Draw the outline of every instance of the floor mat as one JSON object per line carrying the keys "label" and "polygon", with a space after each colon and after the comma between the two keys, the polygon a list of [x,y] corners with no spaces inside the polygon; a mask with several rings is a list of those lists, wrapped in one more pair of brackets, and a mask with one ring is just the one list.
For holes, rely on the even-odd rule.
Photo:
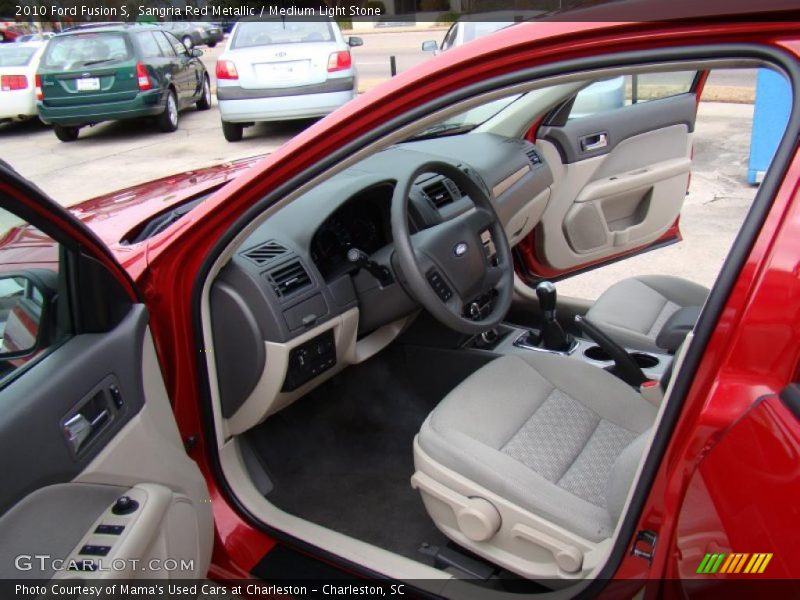
{"label": "floor mat", "polygon": [[429,558],[417,551],[421,543],[444,545],[447,539],[436,529],[424,508],[418,492],[411,489],[409,481],[413,471],[412,440],[433,406],[414,391],[408,380],[402,352],[390,348],[361,365],[351,367],[247,434],[248,439],[275,484],[267,499],[287,512],[418,561],[429,562]]}

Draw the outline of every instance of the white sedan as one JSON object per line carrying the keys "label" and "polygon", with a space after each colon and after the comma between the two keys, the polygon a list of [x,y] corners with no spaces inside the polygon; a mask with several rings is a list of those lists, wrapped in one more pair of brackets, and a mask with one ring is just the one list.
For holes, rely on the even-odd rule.
{"label": "white sedan", "polygon": [[37,116],[35,76],[46,42],[32,42],[0,45],[0,123],[16,120],[23,120]]}
{"label": "white sedan", "polygon": [[362,45],[363,41],[356,37],[344,38],[337,24],[331,21],[301,22],[289,20],[272,21],[241,21],[236,24],[216,65],[217,95],[224,136],[230,142],[241,140],[244,127],[256,122],[320,117],[332,112],[357,95],[357,77],[349,47]]}

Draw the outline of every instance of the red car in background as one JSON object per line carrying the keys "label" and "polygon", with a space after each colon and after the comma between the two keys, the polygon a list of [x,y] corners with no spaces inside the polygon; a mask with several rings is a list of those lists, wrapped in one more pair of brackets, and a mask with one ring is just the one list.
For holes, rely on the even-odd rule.
{"label": "red car in background", "polygon": [[[8,229],[0,255],[6,277],[55,266],[56,282],[47,286],[47,341],[23,367],[8,369],[0,390],[0,444],[8,465],[0,495],[0,576],[34,570],[26,556],[46,554],[66,561],[39,565],[41,577],[200,577],[242,583],[241,595],[260,595],[270,582],[345,578],[346,585],[405,585],[404,592],[462,598],[465,593],[538,592],[565,587],[577,594],[705,596],[730,581],[796,579],[800,438],[798,241],[800,237],[800,110],[795,102],[785,136],[712,290],[672,281],[660,294],[652,321],[637,333],[624,322],[649,302],[647,293],[625,292],[613,301],[617,323],[599,319],[600,311],[556,297],[550,285],[525,291],[518,272],[554,276],[618,259],[679,238],[678,218],[688,182],[694,114],[709,68],[769,66],[800,83],[800,29],[789,2],[767,2],[741,10],[722,3],[673,5],[667,14],[650,1],[587,8],[538,23],[522,23],[437,57],[358,98],[266,157],[160,180],[64,210],[9,169],[0,168],[0,202],[5,212],[30,225]],[[689,71],[679,93],[570,121],[569,109],[582,88],[603,77]],[[468,131],[445,130],[444,120],[496,101],[499,112]],[[596,205],[609,238],[595,241],[585,208]],[[507,315],[526,308],[536,317],[520,329]],[[547,229],[552,201],[566,203],[555,229]],[[607,352],[604,360],[583,359],[591,346]],[[622,5],[628,22],[608,21]],[[58,540],[47,531],[71,523]]]}

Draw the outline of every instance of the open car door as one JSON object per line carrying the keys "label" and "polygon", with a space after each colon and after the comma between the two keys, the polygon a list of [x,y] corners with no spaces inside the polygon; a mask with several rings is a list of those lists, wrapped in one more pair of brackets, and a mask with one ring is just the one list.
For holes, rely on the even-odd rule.
{"label": "open car door", "polygon": [[0,367],[0,451],[4,461],[0,501],[0,578],[37,578],[190,578],[206,576],[213,543],[213,522],[206,483],[196,463],[185,452],[170,405],[148,324],[148,311],[138,298],[135,287],[101,241],[76,219],[0,162]]}
{"label": "open car door", "polygon": [[534,131],[535,139],[554,175],[553,194],[539,224],[519,246],[517,270],[532,280],[546,278],[556,280],[576,272],[603,265],[629,255],[649,250],[680,240],[679,219],[690,178],[692,143],[698,100],[706,72],[682,71],[624,76],[594,83],[551,112]]}

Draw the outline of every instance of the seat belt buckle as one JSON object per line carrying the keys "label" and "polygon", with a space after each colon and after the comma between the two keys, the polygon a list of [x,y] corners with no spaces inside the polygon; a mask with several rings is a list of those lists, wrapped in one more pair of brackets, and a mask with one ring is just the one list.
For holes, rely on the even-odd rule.
{"label": "seat belt buckle", "polygon": [[654,405],[658,406],[664,398],[664,392],[659,381],[657,380],[648,380],[641,384],[639,390],[641,395],[649,402]]}

